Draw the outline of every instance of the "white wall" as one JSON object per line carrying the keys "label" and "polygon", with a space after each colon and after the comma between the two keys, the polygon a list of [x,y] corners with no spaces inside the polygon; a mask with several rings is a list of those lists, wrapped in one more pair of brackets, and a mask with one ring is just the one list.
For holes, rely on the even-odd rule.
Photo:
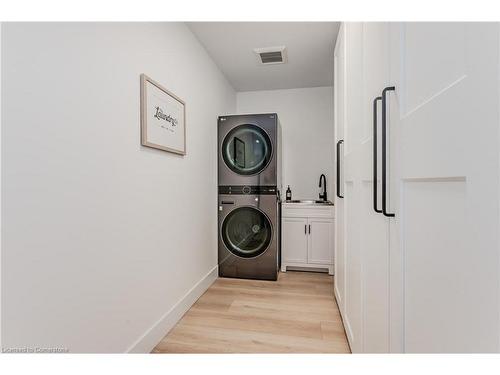
{"label": "white wall", "polygon": [[[2,348],[2,313],[1,309],[2,295],[2,258],[1,253],[2,243],[2,235],[3,231],[2,226],[2,215],[0,215],[0,348]],[[0,83],[2,80],[2,73],[1,75],[2,70],[1,66],[2,56],[2,28],[0,22]],[[2,209],[2,182],[1,184],[2,176],[0,172],[0,213]],[[2,164],[2,149],[1,144],[2,146],[1,131],[0,134],[0,167]],[[2,117],[2,108],[1,101],[2,96],[1,91],[1,83],[0,85],[0,120]]]}
{"label": "white wall", "polygon": [[334,164],[333,103],[333,87],[317,87],[296,89],[242,92],[237,93],[237,113],[256,113],[277,112],[281,122],[283,135],[283,189],[290,185],[293,199],[317,198],[320,191],[318,187],[319,177],[323,172],[327,176],[328,199],[333,200],[334,188]]}
{"label": "white wall", "polygon": [[[172,23],[49,24],[4,24],[2,31],[2,176],[3,184],[2,289],[3,347],[64,347],[73,352],[120,352],[149,347],[139,339],[151,328],[199,281],[217,266],[216,177],[216,116],[235,111],[235,92],[185,25]],[[139,99],[139,75],[144,72],[187,102],[187,157],[140,147]]]}

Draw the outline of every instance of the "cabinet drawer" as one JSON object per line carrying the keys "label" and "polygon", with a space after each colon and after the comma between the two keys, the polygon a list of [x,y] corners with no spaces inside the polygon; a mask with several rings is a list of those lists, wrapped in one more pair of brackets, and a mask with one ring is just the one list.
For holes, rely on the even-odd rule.
{"label": "cabinet drawer", "polygon": [[334,218],[334,206],[302,206],[294,204],[283,204],[282,209],[282,217],[290,217],[305,218],[309,217],[328,218]]}

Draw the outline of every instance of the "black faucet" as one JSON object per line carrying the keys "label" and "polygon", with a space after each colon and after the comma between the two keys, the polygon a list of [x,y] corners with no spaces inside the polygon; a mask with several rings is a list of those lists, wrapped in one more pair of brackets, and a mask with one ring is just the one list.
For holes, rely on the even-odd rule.
{"label": "black faucet", "polygon": [[325,201],[327,201],[327,191],[326,180],[326,176],[323,174],[321,174],[319,181],[319,186],[321,189],[322,185],[322,179],[323,181],[323,193],[320,193],[319,195],[319,199]]}

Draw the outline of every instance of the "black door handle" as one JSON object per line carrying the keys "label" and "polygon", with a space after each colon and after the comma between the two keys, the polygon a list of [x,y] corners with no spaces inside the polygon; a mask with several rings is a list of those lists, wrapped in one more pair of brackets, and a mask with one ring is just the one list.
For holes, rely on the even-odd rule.
{"label": "black door handle", "polygon": [[304,229],[305,229],[304,233],[307,234],[307,224],[306,223]]}
{"label": "black door handle", "polygon": [[379,96],[374,99],[373,104],[373,208],[376,213],[382,213],[382,210],[379,209],[377,200],[378,192],[378,186],[377,163],[378,165],[377,158],[377,141],[378,143],[377,136],[377,102],[383,99]]}
{"label": "black door handle", "polygon": [[390,86],[385,88],[382,92],[382,210],[384,215],[388,217],[393,217],[396,215],[393,213],[388,213],[387,210],[387,160],[386,156],[387,152],[386,148],[387,140],[387,127],[386,120],[387,116],[386,111],[386,97],[388,91],[395,91],[395,86]]}
{"label": "black door handle", "polygon": [[311,226],[309,223],[309,234],[311,234]]}
{"label": "black door handle", "polygon": [[337,143],[337,148],[336,152],[337,156],[337,177],[336,175],[337,189],[336,194],[338,198],[343,198],[345,197],[341,195],[340,190],[340,145],[343,144],[343,140],[339,140]]}

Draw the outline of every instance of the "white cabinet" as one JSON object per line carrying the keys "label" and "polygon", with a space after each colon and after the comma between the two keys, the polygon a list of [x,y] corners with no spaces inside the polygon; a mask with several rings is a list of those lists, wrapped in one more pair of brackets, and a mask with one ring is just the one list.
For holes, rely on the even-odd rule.
{"label": "white cabinet", "polygon": [[335,130],[336,138],[338,161],[336,173],[339,183],[336,187],[336,228],[335,237],[337,241],[336,247],[334,291],[342,315],[347,337],[353,352],[362,352],[363,324],[362,307],[363,301],[362,262],[361,232],[366,228],[359,223],[362,219],[359,209],[364,202],[359,198],[363,191],[371,186],[362,178],[361,174],[366,168],[363,164],[360,151],[361,146],[365,141],[366,132],[362,126],[363,122],[363,108],[361,99],[363,91],[363,23],[343,23],[334,54],[337,65],[334,82],[338,82],[335,87],[336,126]]}
{"label": "white cabinet", "polygon": [[387,85],[394,85],[395,91],[387,93],[388,119],[388,206],[396,216],[390,219],[390,283],[391,319],[402,324],[391,328],[391,345],[394,349],[409,352],[499,352],[499,236],[499,169],[498,165],[499,145],[499,23],[403,23],[390,25],[390,79]]}
{"label": "white cabinet", "polygon": [[[343,149],[342,144],[344,137],[344,131],[346,118],[345,111],[346,64],[345,51],[346,47],[344,38],[345,30],[345,23],[343,23],[340,28],[334,52],[334,114],[336,150],[337,156],[335,173],[339,180],[342,176],[342,162],[341,164]],[[339,198],[335,200],[335,229],[334,236],[335,240],[334,251],[334,294],[341,312],[345,316],[343,310],[345,306],[345,227],[344,200]],[[336,181],[335,188],[337,197],[342,197],[343,192],[340,185]]]}
{"label": "white cabinet", "polygon": [[334,231],[332,219],[325,219],[312,217],[308,219],[308,228],[309,232],[308,241],[308,245],[307,260],[309,264],[326,265],[331,265],[333,262],[333,233]]}
{"label": "white cabinet", "polygon": [[[283,266],[283,261],[291,263],[307,263],[308,258],[307,249],[308,244],[307,229],[307,225],[308,221],[307,218],[283,218],[282,223],[282,264]],[[287,267],[283,267],[285,271]]]}
{"label": "white cabinet", "polygon": [[389,23],[377,22],[363,24],[363,37],[361,43],[363,50],[363,70],[364,74],[363,105],[364,120],[362,121],[365,138],[358,139],[360,167],[359,181],[361,188],[361,196],[365,199],[359,207],[359,216],[363,224],[363,231],[360,237],[362,252],[361,260],[363,271],[363,318],[364,322],[363,343],[363,351],[371,353],[382,353],[390,351],[389,340],[390,329],[389,324],[389,237],[391,220],[376,210],[373,202],[374,186],[377,193],[377,209],[381,211],[381,191],[382,191],[380,162],[377,163],[377,181],[375,187],[373,180],[373,147],[374,105],[377,111],[377,157],[381,160],[381,90],[388,85],[389,77]]}
{"label": "white cabinet", "polygon": [[340,197],[336,198],[336,224],[335,293],[353,352],[496,352],[500,350],[499,240],[500,170],[498,166],[500,122],[499,52],[500,24],[444,23],[344,23],[341,28],[335,52],[335,140],[344,140],[340,161]]}
{"label": "white cabinet", "polygon": [[286,272],[287,267],[327,269],[330,274],[333,274],[333,238],[334,231],[333,206],[318,207],[317,205],[306,205],[288,204],[284,203],[282,213],[282,263],[281,268],[282,272]]}

